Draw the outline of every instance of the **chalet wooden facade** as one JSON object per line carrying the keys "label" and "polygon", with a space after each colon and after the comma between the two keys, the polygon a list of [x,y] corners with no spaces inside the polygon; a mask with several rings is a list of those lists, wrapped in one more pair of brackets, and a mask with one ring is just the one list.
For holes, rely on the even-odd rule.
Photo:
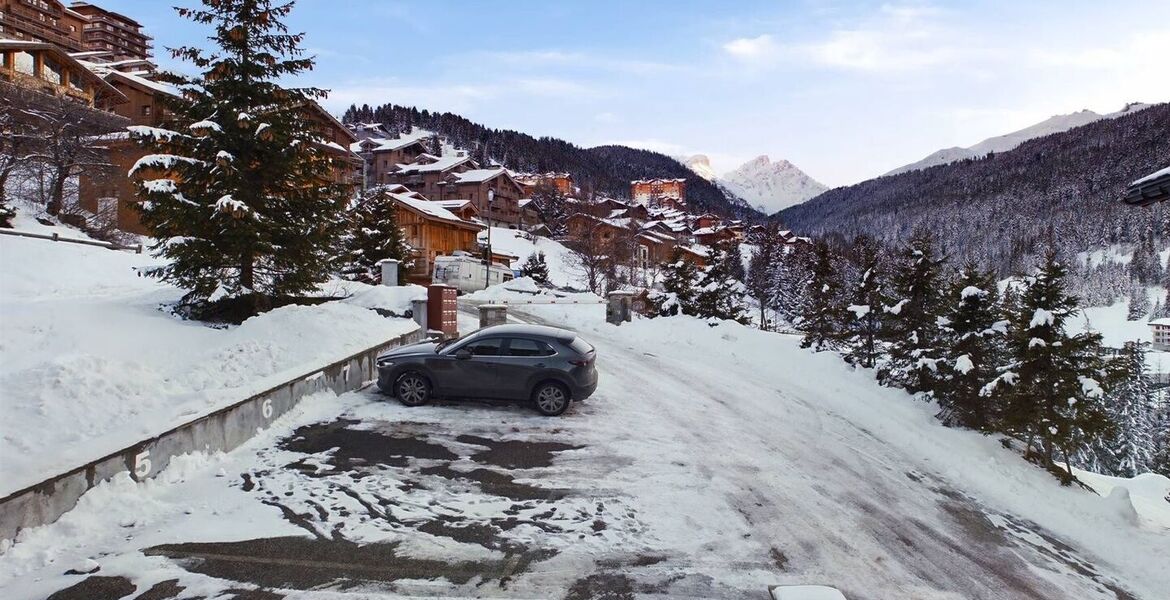
{"label": "chalet wooden facade", "polygon": [[103,52],[117,58],[148,58],[152,52],[151,38],[144,33],[140,24],[131,18],[87,2],[74,1],[69,7],[58,0],[0,0],[0,38],[51,43],[70,53],[89,52]]}
{"label": "chalet wooden facade", "polygon": [[483,225],[462,219],[436,202],[429,201],[419,193],[411,191],[403,186],[393,186],[388,190],[395,203],[397,220],[407,242],[414,250],[413,263],[406,273],[407,280],[413,283],[429,284],[432,276],[434,261],[437,256],[452,255],[456,250],[476,253],[478,249],[477,234],[485,229]]}
{"label": "chalet wooden facade", "polygon": [[[523,220],[519,204],[524,190],[503,167],[489,169],[470,169],[448,175],[442,183],[440,199],[466,199],[476,206],[481,220],[493,226],[518,228]],[[494,200],[489,207],[489,191],[494,192]]]}
{"label": "chalet wooden facade", "polygon": [[[144,235],[148,233],[135,206],[140,201],[133,180],[123,175],[149,151],[122,132],[108,136],[99,141],[107,147],[112,170],[118,176],[106,177],[93,173],[79,177],[79,204],[83,210],[98,218],[112,220],[112,224],[122,231]],[[171,86],[152,80],[154,66],[147,61],[121,61],[109,63],[81,63],[91,72],[127,100],[113,107],[114,112],[126,118],[131,125],[160,126],[165,122],[165,97],[179,98],[179,91]],[[315,102],[309,102],[297,108],[320,137],[322,147],[333,161],[329,182],[350,185],[356,191],[360,184],[361,158],[348,149],[357,140],[355,135]],[[150,178],[166,178],[167,173],[153,173]]]}
{"label": "chalet wooden facade", "polygon": [[541,174],[524,173],[515,174],[514,178],[525,190],[525,196],[531,196],[541,188],[546,188],[564,196],[572,196],[577,192],[571,174],[560,172],[550,172]]}
{"label": "chalet wooden facade", "polygon": [[25,89],[64,100],[74,101],[98,110],[111,111],[117,106],[128,101],[125,96],[58,46],[49,43],[0,39],[0,81]]}

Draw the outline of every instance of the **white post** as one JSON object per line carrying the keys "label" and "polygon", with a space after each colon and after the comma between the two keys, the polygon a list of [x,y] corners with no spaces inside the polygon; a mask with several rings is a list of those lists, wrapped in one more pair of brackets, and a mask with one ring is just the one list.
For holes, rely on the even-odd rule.
{"label": "white post", "polygon": [[381,281],[382,285],[391,286],[398,286],[398,270],[400,261],[393,259],[383,259],[377,262],[381,269]]}

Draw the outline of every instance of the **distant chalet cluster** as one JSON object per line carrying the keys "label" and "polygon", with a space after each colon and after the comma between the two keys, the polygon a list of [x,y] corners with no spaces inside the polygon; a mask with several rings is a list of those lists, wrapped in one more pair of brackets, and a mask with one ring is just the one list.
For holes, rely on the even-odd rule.
{"label": "distant chalet cluster", "polygon": [[[630,180],[628,199],[580,188],[568,172],[527,173],[511,170],[486,158],[474,159],[472,153],[431,132],[408,127],[406,132],[390,131],[381,123],[341,123],[315,102],[308,101],[298,108],[317,131],[320,145],[335,159],[331,182],[351,185],[356,198],[362,190],[380,189],[395,202],[397,221],[413,254],[409,280],[428,284],[435,258],[463,251],[505,264],[517,258],[489,252],[479,234],[490,225],[558,238],[578,250],[613,253],[620,246],[629,263],[649,270],[677,255],[703,266],[715,243],[745,241],[754,230],[744,222],[689,207],[686,178],[651,178]],[[88,122],[88,151],[100,153],[93,162],[107,164],[102,168],[79,169],[77,203],[60,207],[61,219],[91,229],[103,227],[136,234],[148,234],[136,206],[142,201],[127,173],[149,152],[129,136],[126,127],[166,128],[169,106],[182,99],[180,90],[164,82],[151,58],[151,39],[134,19],[81,1],[68,7],[54,0],[0,0],[0,85],[6,98],[37,104],[51,97],[53,102],[79,112],[75,118]],[[807,241],[787,233],[785,242],[795,244]]]}

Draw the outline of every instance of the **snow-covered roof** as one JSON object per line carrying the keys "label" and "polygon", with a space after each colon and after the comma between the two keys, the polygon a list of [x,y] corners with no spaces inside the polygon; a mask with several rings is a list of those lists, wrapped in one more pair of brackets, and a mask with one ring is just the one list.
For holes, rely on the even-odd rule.
{"label": "snow-covered roof", "polygon": [[419,173],[430,172],[443,172],[472,160],[469,156],[447,155],[440,157],[435,157],[428,154],[420,155],[421,160],[408,164],[398,164],[397,166],[400,172],[415,172]]}
{"label": "snow-covered roof", "polygon": [[470,199],[450,199],[448,200],[443,200],[431,201],[446,209],[451,210],[461,210],[469,206],[475,208]]}
{"label": "snow-covered roof", "polygon": [[368,138],[377,144],[372,150],[374,153],[398,150],[416,144],[422,145],[422,141],[420,139],[408,137],[401,137],[392,139],[374,138]]}
{"label": "snow-covered roof", "polygon": [[501,175],[506,174],[506,170],[500,166],[499,168],[481,169],[473,169],[456,174],[455,183],[479,183],[490,180]]}
{"label": "snow-covered roof", "polygon": [[652,179],[640,180],[635,180],[631,181],[631,184],[650,184],[673,183],[685,183],[685,178],[677,178],[669,179],[657,178]]}
{"label": "snow-covered roof", "polygon": [[1142,206],[1170,199],[1170,165],[1134,181],[1129,185],[1122,198],[1125,203]]}
{"label": "snow-covered roof", "polygon": [[717,233],[719,229],[715,227],[704,227],[693,231],[693,234],[697,236],[704,235],[709,235]]}
{"label": "snow-covered roof", "polygon": [[433,202],[411,195],[399,193],[390,193],[392,199],[426,217],[462,227],[479,230],[482,226],[461,218],[446,208],[439,202]]}
{"label": "snow-covered roof", "polygon": [[1143,184],[1164,176],[1170,176],[1170,166],[1169,166],[1149,174],[1132,182],[1130,185],[1135,186]]}
{"label": "snow-covered roof", "polygon": [[1149,321],[1150,326],[1151,325],[1166,326],[1170,326],[1170,318],[1164,318],[1160,318]]}

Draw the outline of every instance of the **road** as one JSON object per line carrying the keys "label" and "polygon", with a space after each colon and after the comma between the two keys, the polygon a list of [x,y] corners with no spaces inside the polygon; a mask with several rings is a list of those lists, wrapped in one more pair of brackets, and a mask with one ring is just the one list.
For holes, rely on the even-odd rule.
{"label": "road", "polygon": [[588,338],[598,347],[601,382],[596,394],[560,418],[544,418],[524,406],[450,400],[419,408],[405,408],[371,390],[350,394],[297,418],[273,443],[237,450],[215,473],[195,474],[153,500],[174,505],[179,517],[126,526],[118,543],[78,542],[79,551],[101,550],[102,572],[20,588],[29,595],[59,589],[53,599],[121,597],[158,600],[186,595],[267,600],[278,598],[465,597],[600,599],[651,598],[766,598],[768,585],[806,583],[836,585],[852,600],[977,598],[1047,600],[1138,597],[1111,569],[1027,520],[987,506],[948,483],[951,477],[922,467],[922,458],[819,402],[810,389],[834,390],[833,381],[776,385],[776,374],[694,359],[708,349],[655,347],[600,328]]}

